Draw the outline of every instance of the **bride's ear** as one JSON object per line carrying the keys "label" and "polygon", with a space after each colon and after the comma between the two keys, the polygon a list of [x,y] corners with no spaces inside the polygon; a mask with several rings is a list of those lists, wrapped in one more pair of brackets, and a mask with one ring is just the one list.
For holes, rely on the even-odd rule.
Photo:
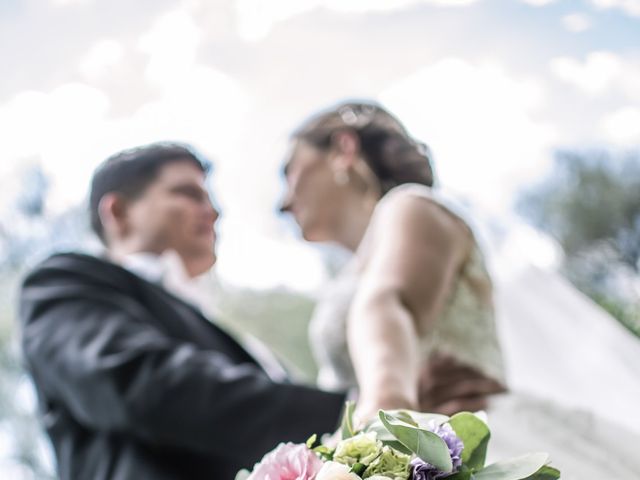
{"label": "bride's ear", "polygon": [[347,155],[357,155],[360,151],[360,143],[359,138],[355,131],[348,129],[342,129],[332,133],[331,140],[332,148],[337,152]]}
{"label": "bride's ear", "polygon": [[340,130],[333,133],[331,138],[332,162],[332,167],[337,170],[347,170],[354,166],[360,154],[360,142],[356,133],[352,130],[348,129]]}

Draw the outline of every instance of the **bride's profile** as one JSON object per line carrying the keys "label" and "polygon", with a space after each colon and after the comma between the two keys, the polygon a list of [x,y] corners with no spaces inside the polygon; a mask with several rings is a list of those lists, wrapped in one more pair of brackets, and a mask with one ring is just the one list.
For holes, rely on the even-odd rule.
{"label": "bride's profile", "polygon": [[[511,455],[534,449],[547,451],[563,472],[563,478],[608,478],[625,479],[640,478],[640,462],[632,453],[639,440],[632,434],[612,427],[594,415],[568,409],[525,395],[503,392],[506,385],[505,370],[495,322],[492,281],[470,222],[434,189],[430,153],[426,146],[412,138],[401,122],[376,102],[345,102],[310,117],[292,134],[292,149],[285,166],[288,189],[282,208],[293,215],[306,241],[338,243],[353,253],[352,259],[326,289],[315,311],[310,328],[311,342],[319,368],[318,384],[325,389],[358,389],[357,414],[362,419],[372,418],[379,409],[408,408],[452,413],[451,406],[438,401],[437,394],[426,400],[420,397],[420,368],[443,355],[478,371],[497,385],[487,411],[494,435],[495,456]],[[447,387],[456,389],[456,378],[450,378]]]}

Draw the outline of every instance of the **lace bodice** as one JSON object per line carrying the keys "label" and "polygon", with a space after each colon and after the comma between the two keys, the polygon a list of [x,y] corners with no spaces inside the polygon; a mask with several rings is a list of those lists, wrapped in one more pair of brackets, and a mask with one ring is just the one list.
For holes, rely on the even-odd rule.
{"label": "lace bodice", "polygon": [[[445,308],[430,330],[420,336],[420,352],[426,362],[433,351],[450,353],[463,362],[472,365],[491,377],[504,382],[503,362],[497,336],[490,278],[485,267],[482,253],[474,239],[474,245],[450,292]],[[381,230],[374,228],[377,216],[374,211],[371,224],[355,257],[327,287],[320,298],[311,321],[310,329],[311,343],[319,368],[318,385],[327,389],[348,389],[356,386],[356,377],[349,355],[346,337],[346,322],[352,300],[358,284],[359,260],[370,254],[369,249],[372,232]],[[404,185],[395,188],[385,196],[376,209],[384,202],[392,201],[400,195],[414,195],[435,203],[452,215],[464,221],[463,215],[429,188],[419,185]]]}

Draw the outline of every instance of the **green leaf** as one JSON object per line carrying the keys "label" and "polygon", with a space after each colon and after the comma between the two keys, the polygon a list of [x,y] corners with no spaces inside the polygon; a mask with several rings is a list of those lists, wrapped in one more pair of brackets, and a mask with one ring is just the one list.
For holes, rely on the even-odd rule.
{"label": "green leaf", "polygon": [[351,471],[359,476],[363,475],[362,474],[366,469],[367,468],[366,465],[359,463],[355,463],[351,469]]}
{"label": "green leaf", "polygon": [[394,435],[387,429],[379,418],[376,421],[369,425],[365,431],[366,432],[374,432],[377,434],[377,438],[381,441],[383,445],[399,451],[408,455],[412,455],[414,453],[398,441]]}
{"label": "green leaf", "polygon": [[546,465],[541,468],[535,473],[529,477],[524,480],[556,480],[560,478],[560,471],[550,466]]}
{"label": "green leaf", "polygon": [[376,435],[383,445],[392,448],[408,455],[413,455],[413,452],[406,447],[401,443],[398,440],[384,425],[379,417],[378,419],[366,428],[365,432],[376,432]]}
{"label": "green leaf", "polygon": [[[433,422],[440,425],[448,421],[449,417],[445,415],[429,413],[425,413],[405,410],[385,410],[386,413],[414,426],[424,429],[428,428],[429,424]],[[375,418],[367,425],[364,431],[370,431],[372,428],[377,430],[377,426],[383,426],[379,418]]]}
{"label": "green leaf", "polygon": [[398,410],[393,412],[388,412],[386,413],[391,413],[393,416],[399,420],[414,426],[419,427],[418,423],[416,422],[409,411],[405,410]]}
{"label": "green leaf", "polygon": [[397,440],[394,440],[390,441],[382,441],[383,445],[391,448],[407,455],[412,455],[414,452],[408,448],[403,444]]}
{"label": "green leaf", "polygon": [[433,422],[439,425],[443,424],[450,420],[449,416],[439,414],[429,413],[415,412],[411,412],[411,417],[415,420],[419,427],[425,429],[429,424]]}
{"label": "green leaf", "polygon": [[235,480],[245,480],[250,476],[250,472],[248,470],[244,469],[243,469],[239,471],[238,471],[235,477]]}
{"label": "green leaf", "polygon": [[306,441],[306,445],[310,450],[316,442],[317,440],[317,436],[318,435],[314,434]]}
{"label": "green leaf", "polygon": [[494,463],[481,470],[474,473],[474,480],[523,480],[530,477],[541,469],[548,462],[548,454],[544,453],[533,453],[511,459]]}
{"label": "green leaf", "polygon": [[355,435],[355,431],[353,421],[353,415],[355,408],[355,403],[352,401],[347,401],[345,405],[344,415],[343,416],[341,426],[341,437],[343,440],[351,437]]}
{"label": "green leaf", "polygon": [[451,472],[453,467],[448,447],[444,441],[437,435],[433,433],[413,426],[392,415],[388,414],[381,410],[379,416],[382,423],[391,434],[403,445],[422,460],[431,464],[443,472]]}
{"label": "green leaf", "polygon": [[454,474],[446,477],[447,480],[470,480],[474,477],[472,477],[472,472],[469,470],[464,470],[466,471],[461,471]]}
{"label": "green leaf", "polygon": [[464,449],[462,453],[462,460],[465,465],[474,470],[478,470],[483,468],[485,463],[487,448],[490,437],[490,431],[486,424],[475,415],[468,412],[461,412],[450,418],[449,423],[458,436],[462,441],[464,445]]}
{"label": "green leaf", "polygon": [[327,460],[333,460],[333,456],[335,450],[331,448],[324,445],[320,445],[314,448],[313,447],[313,451],[324,459]]}

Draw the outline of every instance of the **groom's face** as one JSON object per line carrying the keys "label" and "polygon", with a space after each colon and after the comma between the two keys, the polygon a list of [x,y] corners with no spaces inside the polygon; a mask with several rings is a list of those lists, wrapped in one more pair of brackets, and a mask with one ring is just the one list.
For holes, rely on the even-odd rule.
{"label": "groom's face", "polygon": [[213,206],[205,185],[205,174],[189,161],[177,161],[163,166],[157,176],[140,197],[132,201],[128,207],[127,217],[130,234],[136,236],[139,244],[143,245],[145,250],[160,253],[169,249],[175,250],[185,261],[199,263],[204,271],[212,266],[215,261],[215,223],[218,217],[218,213]]}

